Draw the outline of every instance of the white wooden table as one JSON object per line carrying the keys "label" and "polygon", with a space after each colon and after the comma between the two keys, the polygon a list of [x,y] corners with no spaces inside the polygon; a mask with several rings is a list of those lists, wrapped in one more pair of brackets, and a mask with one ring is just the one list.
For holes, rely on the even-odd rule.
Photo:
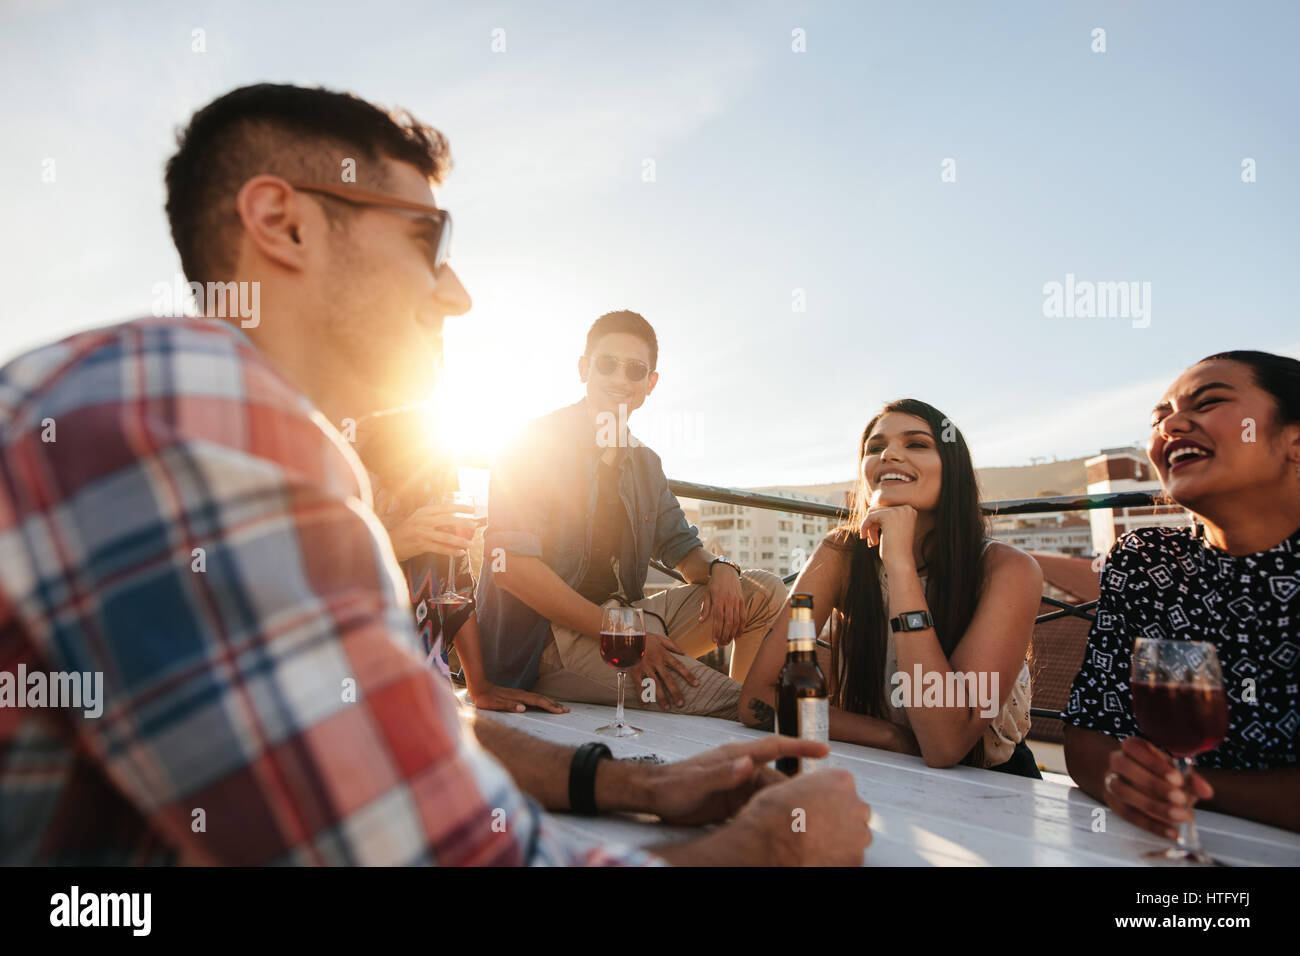
{"label": "white wooden table", "polygon": [[[1140,854],[1169,844],[1125,822],[1075,787],[965,767],[932,770],[919,758],[832,741],[830,763],[853,773],[860,796],[872,806],[873,842],[864,861],[870,865],[1146,865]],[[613,708],[571,702],[569,714],[557,715],[531,710],[523,714],[484,713],[541,738],[572,747],[594,739],[608,744],[616,758],[655,754],[667,761],[684,758],[728,742],[761,737],[765,734],[731,721],[629,709],[629,722],[645,731],[639,738],[611,739],[593,733],[595,728],[612,722]],[[1195,816],[1204,847],[1217,859],[1229,865],[1300,865],[1300,835],[1217,813],[1199,810]],[[649,817],[609,816],[591,818],[557,815],[552,819],[589,837],[641,847],[699,836],[699,829],[666,826]],[[1105,831],[1094,830],[1098,819],[1104,820]]]}

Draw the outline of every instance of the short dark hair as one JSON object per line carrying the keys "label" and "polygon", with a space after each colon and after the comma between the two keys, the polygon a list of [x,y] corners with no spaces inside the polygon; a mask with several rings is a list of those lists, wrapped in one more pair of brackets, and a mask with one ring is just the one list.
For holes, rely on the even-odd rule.
{"label": "short dark hair", "polygon": [[594,322],[587,333],[585,355],[590,356],[600,338],[608,334],[617,333],[627,333],[641,338],[649,347],[651,371],[657,367],[658,345],[656,333],[648,321],[640,314],[626,310],[619,310],[603,314]]}
{"label": "short dark hair", "polygon": [[[233,202],[243,183],[260,173],[325,183],[340,182],[343,159],[355,160],[357,181],[368,189],[383,188],[387,178],[380,160],[386,158],[412,164],[433,183],[441,182],[452,165],[446,137],[402,111],[387,112],[353,94],[288,85],[258,84],[235,89],[198,110],[177,136],[178,150],[166,164],[167,216],[184,271],[189,281],[228,281],[234,273],[239,220]],[[324,203],[332,225],[347,214],[342,203]]]}
{"label": "short dark hair", "polygon": [[1270,394],[1276,400],[1279,424],[1289,424],[1300,423],[1300,362],[1293,358],[1255,350],[1232,350],[1214,354],[1202,359],[1198,364],[1220,360],[1234,361],[1249,367],[1256,385]]}

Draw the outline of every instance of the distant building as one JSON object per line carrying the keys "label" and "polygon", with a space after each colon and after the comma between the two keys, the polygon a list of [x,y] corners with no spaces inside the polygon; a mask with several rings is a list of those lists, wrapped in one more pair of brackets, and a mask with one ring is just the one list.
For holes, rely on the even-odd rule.
{"label": "distant building", "polygon": [[[1086,461],[1087,493],[1094,494],[1140,491],[1158,493],[1162,487],[1145,452],[1135,447],[1102,449],[1100,454]],[[1156,505],[1135,508],[1113,509],[1092,509],[1090,513],[1094,554],[1106,554],[1120,536],[1135,528],[1153,526],[1187,527],[1192,520],[1189,512],[1177,505]]]}
{"label": "distant building", "polygon": [[990,520],[992,537],[1028,552],[1090,558],[1093,553],[1093,532],[1088,519],[1077,512],[1053,512],[1042,514],[996,516]]}
{"label": "distant building", "polygon": [[[714,553],[728,556],[743,567],[767,570],[783,576],[799,570],[832,526],[830,519],[746,506],[701,501],[699,508],[699,533],[705,547]],[[789,498],[799,498],[829,503],[825,497],[781,489],[764,489],[764,493]]]}
{"label": "distant building", "polygon": [[[1106,554],[1119,536],[1135,528],[1149,526],[1186,526],[1191,520],[1185,509],[1175,505],[1153,505],[1133,508],[1054,512],[1042,514],[998,516],[991,520],[993,537],[1026,551],[1051,555],[1090,557]],[[1144,451],[1134,447],[1108,448],[1084,462],[1087,494],[1137,492],[1159,493],[1161,485]],[[1057,492],[1047,491],[1041,496],[1055,496]]]}

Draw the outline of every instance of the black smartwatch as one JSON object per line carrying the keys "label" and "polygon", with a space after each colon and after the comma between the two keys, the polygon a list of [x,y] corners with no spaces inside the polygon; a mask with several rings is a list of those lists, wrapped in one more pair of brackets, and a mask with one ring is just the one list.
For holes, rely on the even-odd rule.
{"label": "black smartwatch", "polygon": [[743,572],[739,565],[724,556],[714,557],[709,566],[709,576],[711,577],[713,567],[718,564],[723,564],[733,568],[736,572],[738,576],[742,576]]}
{"label": "black smartwatch", "polygon": [[612,752],[604,743],[590,742],[579,747],[574,754],[571,764],[569,783],[569,794],[570,808],[572,812],[588,816],[595,815],[598,811],[595,800],[595,777],[598,763],[603,759],[612,757]]}
{"label": "black smartwatch", "polygon": [[933,628],[934,624],[933,619],[928,611],[911,611],[898,616],[890,620],[890,626],[893,633],[912,631],[920,631]]}

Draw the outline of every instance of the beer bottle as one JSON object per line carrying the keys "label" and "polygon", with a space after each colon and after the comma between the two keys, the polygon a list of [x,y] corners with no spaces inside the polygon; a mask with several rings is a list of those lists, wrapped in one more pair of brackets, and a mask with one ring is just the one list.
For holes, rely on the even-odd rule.
{"label": "beer bottle", "polygon": [[[787,656],[778,680],[777,701],[777,732],[794,737],[824,742],[828,741],[829,721],[827,680],[816,658],[816,640],[812,596],[803,592],[793,595],[791,617],[787,635]],[[809,758],[778,758],[776,768],[788,775],[815,770],[822,760]]]}

